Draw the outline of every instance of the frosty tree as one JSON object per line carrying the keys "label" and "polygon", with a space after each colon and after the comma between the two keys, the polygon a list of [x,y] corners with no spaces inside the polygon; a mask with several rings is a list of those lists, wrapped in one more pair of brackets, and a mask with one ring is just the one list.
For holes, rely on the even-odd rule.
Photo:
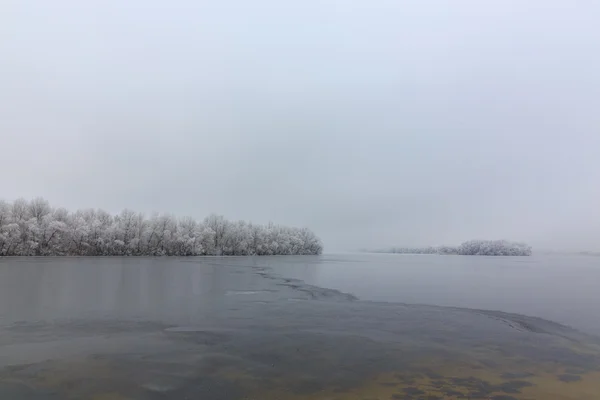
{"label": "frosty tree", "polygon": [[445,246],[416,248],[412,247],[395,247],[387,250],[379,251],[386,253],[413,254],[469,255],[500,256],[530,256],[532,253],[532,248],[525,243],[515,242],[511,242],[504,240],[473,240],[462,243],[460,246]]}
{"label": "frosty tree", "polygon": [[212,214],[200,222],[190,217],[178,218],[169,214],[154,214],[147,218],[143,215],[127,209],[116,215],[112,215],[102,210],[91,209],[81,210],[71,213],[62,208],[52,208],[47,201],[40,197],[29,201],[18,199],[11,203],[0,200],[0,256],[35,256],[70,255],[109,256],[113,255],[146,256],[257,255],[308,255],[321,254],[323,247],[319,238],[310,229],[290,227],[272,224],[262,225],[241,221],[230,221],[221,216]]}

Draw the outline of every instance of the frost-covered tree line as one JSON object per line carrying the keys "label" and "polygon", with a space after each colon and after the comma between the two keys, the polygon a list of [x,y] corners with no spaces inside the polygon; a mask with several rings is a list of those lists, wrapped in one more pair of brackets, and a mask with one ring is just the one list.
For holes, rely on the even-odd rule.
{"label": "frost-covered tree line", "polygon": [[532,248],[525,243],[517,242],[511,242],[503,240],[473,240],[465,242],[458,247],[458,254],[463,255],[480,255],[503,256],[530,256],[532,253]]}
{"label": "frost-covered tree line", "polygon": [[533,253],[531,247],[524,243],[516,242],[511,242],[503,240],[472,240],[463,243],[458,246],[440,246],[436,247],[432,246],[420,248],[402,247],[396,247],[386,250],[378,251],[386,253],[415,254],[468,255],[503,256],[529,256]]}
{"label": "frost-covered tree line", "polygon": [[94,209],[79,210],[72,213],[63,208],[52,208],[44,198],[36,198],[30,201],[18,199],[11,203],[0,200],[0,256],[34,256],[67,255],[110,256],[116,255],[179,256],[223,255],[306,255],[321,254],[323,246],[319,238],[310,229],[282,226],[273,224],[261,225],[243,221],[230,221],[221,216],[212,214],[201,222],[189,217],[177,218],[169,214],[155,214],[147,218],[142,214],[127,209],[114,216],[102,210]]}

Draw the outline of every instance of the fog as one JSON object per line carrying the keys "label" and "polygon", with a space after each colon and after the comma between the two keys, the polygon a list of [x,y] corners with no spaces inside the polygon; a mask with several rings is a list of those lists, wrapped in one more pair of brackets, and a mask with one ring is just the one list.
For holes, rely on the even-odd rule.
{"label": "fog", "polygon": [[125,207],[148,213],[156,211],[200,218],[214,212],[233,218],[310,227],[322,238],[327,251],[394,245],[415,246],[453,244],[476,238],[526,241],[537,249],[600,250],[600,51],[599,2],[590,1],[460,1],[434,2],[305,0],[301,2],[223,0],[219,1],[61,0],[50,2],[8,0],[0,16],[0,152],[2,163],[0,199],[44,197],[54,205],[71,209],[97,207],[116,213]]}

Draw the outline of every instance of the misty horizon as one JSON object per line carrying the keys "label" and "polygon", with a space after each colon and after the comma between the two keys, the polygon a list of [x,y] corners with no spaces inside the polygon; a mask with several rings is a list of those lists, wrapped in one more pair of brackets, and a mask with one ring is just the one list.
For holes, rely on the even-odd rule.
{"label": "misty horizon", "polygon": [[[187,221],[193,221],[199,225],[206,224],[207,219],[218,217],[230,224],[239,223],[260,226],[278,226],[275,220],[256,224],[256,221],[247,220],[232,221],[217,213],[212,213],[202,221],[196,221],[194,217],[177,215],[174,213],[153,211],[147,214],[126,208],[117,212],[107,212],[101,208],[91,207],[74,210],[68,210],[61,206],[54,207],[49,205],[49,201],[39,196],[33,199],[28,200],[21,197],[10,202],[0,199],[0,233],[11,223],[17,222],[24,223],[30,220],[42,220],[31,213],[35,203],[44,203],[45,215],[52,216],[59,215],[58,220],[68,221],[76,217],[84,216],[89,224],[97,215],[102,215],[116,222],[125,215],[141,220],[145,224],[149,224],[153,220],[167,217],[173,223],[177,224]],[[428,250],[442,249],[444,254],[445,248],[449,249],[460,248],[458,244],[454,243],[424,245],[420,247],[410,247],[403,249],[408,251],[398,251],[394,249],[402,249],[402,245],[374,248],[362,248],[339,250],[326,250],[325,253],[333,253],[346,252],[351,253],[362,252],[413,254],[432,254],[423,251]],[[526,243],[513,242],[505,238],[497,239],[486,239],[478,238],[459,244],[462,245],[469,242],[506,242],[510,244],[527,246]],[[18,221],[13,221],[15,212],[14,207],[19,202],[24,214]],[[561,249],[536,249],[537,253],[555,252],[561,253]],[[310,227],[289,227],[283,226],[283,228],[301,229],[310,231]],[[573,252],[596,254],[590,250],[578,250]],[[54,217],[47,222],[53,222]],[[570,253],[563,250],[562,252]]]}
{"label": "misty horizon", "polygon": [[46,4],[26,0],[9,4],[0,17],[4,32],[0,47],[0,144],[4,163],[1,200],[43,197],[52,204],[72,210],[100,207],[113,215],[128,208],[150,215],[155,212],[198,218],[215,213],[237,220],[307,227],[322,239],[326,252],[397,246],[455,245],[471,239],[502,239],[529,243],[535,250],[600,251],[600,186],[599,136],[600,74],[598,4],[551,1],[507,1],[406,4],[384,0],[373,2],[306,1],[295,5],[266,0],[249,4],[238,0],[210,3],[177,0],[170,3],[60,0]]}

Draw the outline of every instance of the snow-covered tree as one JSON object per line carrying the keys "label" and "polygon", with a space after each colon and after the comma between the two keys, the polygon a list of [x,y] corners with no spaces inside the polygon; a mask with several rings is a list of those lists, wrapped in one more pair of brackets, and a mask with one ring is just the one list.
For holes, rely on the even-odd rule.
{"label": "snow-covered tree", "polygon": [[49,203],[44,198],[38,197],[34,199],[29,203],[29,214],[32,218],[36,218],[37,222],[41,222],[42,218],[50,213],[51,209]]}
{"label": "snow-covered tree", "polygon": [[272,224],[262,225],[241,221],[229,221],[222,216],[213,214],[199,222],[190,217],[178,219],[169,214],[154,214],[148,218],[139,213],[127,209],[113,216],[103,210],[85,209],[71,213],[63,208],[52,208],[46,200],[38,197],[29,202],[20,198],[11,203],[0,200],[0,256],[69,255],[107,256],[112,255],[145,255],[156,256],[163,255],[186,256],[211,255],[277,255],[292,254],[297,255],[320,254],[323,248],[321,241],[309,230]]}
{"label": "snow-covered tree", "polygon": [[378,251],[388,253],[413,254],[430,254],[453,255],[474,255],[497,256],[530,256],[532,253],[532,248],[525,243],[515,242],[511,242],[503,240],[473,240],[462,243],[460,246],[445,246],[417,248],[396,247],[386,250]]}
{"label": "snow-covered tree", "polygon": [[531,247],[523,243],[511,242],[503,240],[497,240],[493,241],[489,240],[474,240],[465,242],[458,247],[458,254],[463,255],[478,255],[501,256],[530,256],[532,251]]}

